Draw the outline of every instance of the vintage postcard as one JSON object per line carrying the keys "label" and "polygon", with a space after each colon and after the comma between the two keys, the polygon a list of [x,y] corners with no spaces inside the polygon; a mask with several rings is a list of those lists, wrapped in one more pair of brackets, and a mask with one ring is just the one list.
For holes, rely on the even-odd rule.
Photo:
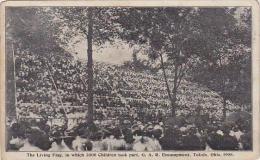
{"label": "vintage postcard", "polygon": [[131,0],[123,1],[97,1],[6,1],[1,4],[1,95],[1,156],[2,160],[83,159],[183,159],[255,160],[260,158],[259,106],[260,86],[259,24],[260,20],[259,3],[253,0],[242,0],[212,1],[208,0],[146,1]]}

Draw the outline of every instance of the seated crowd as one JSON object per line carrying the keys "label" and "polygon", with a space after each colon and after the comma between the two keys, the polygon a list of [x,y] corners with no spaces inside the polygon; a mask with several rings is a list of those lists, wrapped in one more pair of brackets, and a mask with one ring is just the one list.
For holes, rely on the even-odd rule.
{"label": "seated crowd", "polygon": [[[26,51],[20,53],[16,57],[16,77],[17,103],[26,103],[55,105],[63,103],[72,106],[86,106],[87,96],[87,89],[86,85],[87,81],[86,69],[85,64],[80,61],[76,61],[70,58],[55,56],[55,54],[50,58],[46,58]],[[128,105],[134,107],[148,108],[151,106],[155,106],[155,108],[164,108],[165,111],[170,107],[163,79],[159,76],[145,73],[140,73],[133,71],[124,69],[116,65],[109,65],[96,62],[94,65],[94,103],[95,107],[120,107],[124,108]],[[181,106],[181,112],[186,114],[195,109],[197,105],[202,106],[204,110],[203,111],[216,117],[221,118],[221,110],[217,108],[222,107],[221,97],[215,93],[206,88],[200,87],[193,83],[184,80],[178,91],[177,100],[178,106]],[[227,108],[232,111],[239,109],[239,107],[228,102]],[[168,82],[172,82],[171,78]],[[202,104],[195,104],[199,102]]]}
{"label": "seated crowd", "polygon": [[[196,84],[183,80],[178,92],[177,103],[180,108],[176,108],[177,115],[181,115],[187,119],[184,123],[176,125],[167,125],[167,119],[171,113],[171,109],[168,99],[164,82],[160,75],[153,75],[146,73],[140,73],[130,70],[123,69],[116,65],[109,65],[102,63],[94,63],[94,123],[89,125],[83,125],[87,111],[87,79],[86,64],[80,61],[76,61],[69,57],[61,57],[53,55],[51,58],[45,58],[39,55],[24,51],[15,56],[16,78],[17,121],[10,123],[9,127],[10,131],[9,144],[10,149],[15,150],[50,150],[54,151],[87,150],[97,151],[102,150],[133,150],[138,151],[177,150],[188,149],[192,150],[219,149],[233,150],[244,149],[251,149],[251,136],[250,129],[233,124],[226,126],[219,122],[222,116],[221,107],[221,97],[217,94]],[[194,122],[190,122],[187,117],[191,117],[196,114],[198,106],[201,106],[199,115],[208,115],[208,126],[202,127]],[[236,111],[239,107],[229,102],[227,105],[228,110],[232,111]],[[32,122],[36,125],[28,125],[28,121]],[[213,120],[218,123],[214,125]]]}

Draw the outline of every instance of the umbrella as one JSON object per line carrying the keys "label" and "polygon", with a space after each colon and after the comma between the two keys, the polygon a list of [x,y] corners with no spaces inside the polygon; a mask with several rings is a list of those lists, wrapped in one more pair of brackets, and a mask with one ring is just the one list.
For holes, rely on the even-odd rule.
{"label": "umbrella", "polygon": [[229,114],[226,119],[226,122],[235,122],[239,121],[243,120],[241,121],[251,120],[252,115],[249,113],[245,111],[240,111],[238,112],[234,112]]}

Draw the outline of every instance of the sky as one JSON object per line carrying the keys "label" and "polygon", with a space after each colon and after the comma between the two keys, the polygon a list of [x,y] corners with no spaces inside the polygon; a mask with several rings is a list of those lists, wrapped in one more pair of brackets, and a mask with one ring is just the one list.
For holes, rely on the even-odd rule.
{"label": "sky", "polygon": [[[132,59],[133,48],[129,47],[129,45],[125,43],[118,41],[116,41],[114,45],[107,43],[102,46],[104,48],[99,48],[95,46],[93,46],[93,60],[95,61],[102,62],[119,65],[123,64],[123,63]],[[72,54],[79,59],[86,60],[87,60],[87,41],[85,40],[81,40],[81,41],[68,49],[72,53],[78,53],[76,54]]]}

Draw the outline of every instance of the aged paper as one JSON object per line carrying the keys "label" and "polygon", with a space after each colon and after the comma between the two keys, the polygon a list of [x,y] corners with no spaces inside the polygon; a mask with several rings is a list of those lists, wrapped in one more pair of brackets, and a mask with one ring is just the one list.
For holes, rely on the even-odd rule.
{"label": "aged paper", "polygon": [[1,3],[1,136],[1,158],[5,160],[18,159],[163,159],[243,159],[253,160],[259,158],[259,93],[260,89],[259,40],[259,4],[255,1],[238,0],[216,1],[203,0],[169,1],[128,1],[9,1]]}

